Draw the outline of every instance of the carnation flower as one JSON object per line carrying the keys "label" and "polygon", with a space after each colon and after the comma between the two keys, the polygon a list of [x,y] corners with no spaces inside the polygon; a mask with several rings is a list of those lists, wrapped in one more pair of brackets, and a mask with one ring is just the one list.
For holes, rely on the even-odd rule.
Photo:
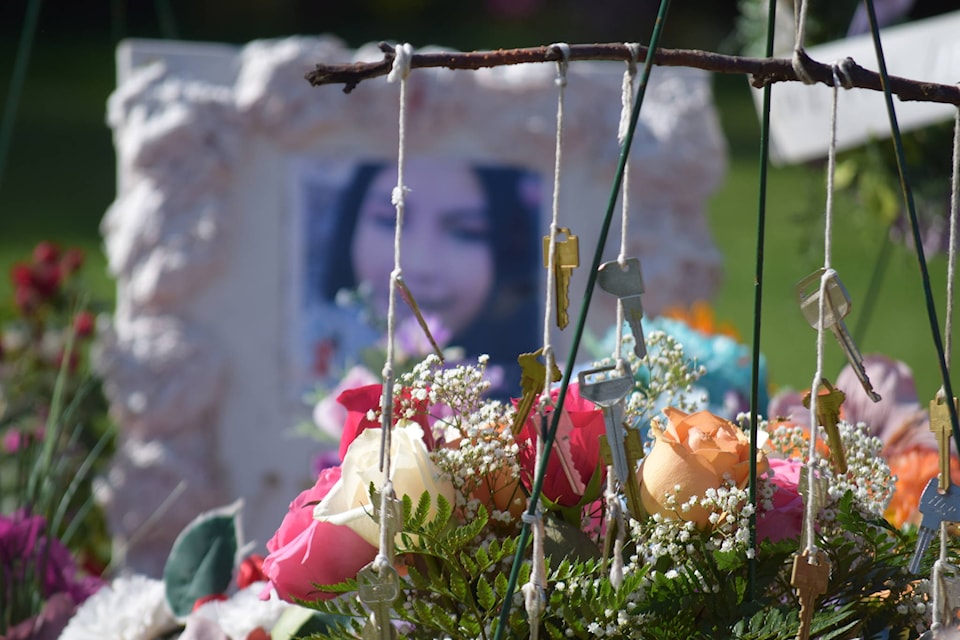
{"label": "carnation flower", "polygon": [[228,599],[211,601],[197,608],[190,617],[202,618],[214,622],[230,640],[246,640],[251,632],[258,628],[271,629],[285,610],[293,605],[274,597],[263,601],[259,595],[268,584],[261,582],[256,582],[238,592]]}
{"label": "carnation flower", "polygon": [[163,582],[140,575],[119,577],[88,599],[78,610],[61,635],[60,640],[103,640],[107,638],[119,640],[152,640],[176,628],[177,622],[165,599]]}

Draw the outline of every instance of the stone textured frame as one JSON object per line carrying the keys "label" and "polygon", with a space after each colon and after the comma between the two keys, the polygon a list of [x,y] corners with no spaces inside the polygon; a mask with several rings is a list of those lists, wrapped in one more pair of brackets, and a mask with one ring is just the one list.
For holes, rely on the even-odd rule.
{"label": "stone textured frame", "polygon": [[[290,156],[396,156],[398,88],[384,81],[367,81],[347,97],[334,87],[313,88],[302,78],[314,63],[380,58],[375,46],[350,51],[338,39],[301,37],[236,46],[128,40],[118,50],[119,83],[107,109],[118,157],[118,195],[101,223],[111,272],[117,280],[117,307],[111,333],[102,346],[102,368],[114,416],[122,426],[117,455],[98,492],[109,513],[120,556],[131,567],[157,575],[178,530],[201,510],[244,498],[247,528],[260,545],[271,535],[297,492],[313,483],[310,460],[316,449],[288,434],[307,409],[286,391],[285,365],[291,272],[285,244],[291,222],[286,175]],[[711,297],[720,280],[720,258],[706,225],[705,204],[725,173],[725,151],[706,72],[660,67],[653,73],[632,152],[630,253],[643,259],[647,312]],[[517,165],[541,171],[548,189],[553,175],[556,96],[554,65],[540,64],[467,72],[416,70],[410,77],[409,153],[459,154],[471,159]],[[571,63],[567,90],[560,219],[581,237],[581,264],[589,264],[617,161],[622,63]],[[611,298],[599,295],[589,317],[592,331],[608,329],[615,309]],[[576,312],[586,276],[579,268],[571,283],[571,309]],[[615,256],[619,237],[615,227],[608,243],[608,256]],[[565,335],[557,335],[558,354],[565,355]]]}

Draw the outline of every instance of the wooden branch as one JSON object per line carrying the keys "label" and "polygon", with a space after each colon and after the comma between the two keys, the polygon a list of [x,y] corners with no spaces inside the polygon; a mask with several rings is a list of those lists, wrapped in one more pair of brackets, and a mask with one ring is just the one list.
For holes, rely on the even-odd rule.
{"label": "wooden branch", "polygon": [[[734,56],[698,50],[661,48],[655,52],[654,65],[690,67],[718,73],[751,75],[751,85],[758,88],[777,82],[800,81],[789,59]],[[557,62],[562,57],[558,49],[548,46],[493,51],[414,53],[411,62],[411,68],[440,67],[471,70],[523,63]],[[380,43],[385,58],[379,62],[319,65],[305,76],[312,85],[343,84],[345,93],[352,91],[361,81],[389,74],[393,63],[394,49],[390,44]],[[938,102],[960,106],[960,86],[917,81],[890,75],[890,91],[904,101]],[[592,60],[628,60],[631,54],[625,44],[599,44],[571,45],[569,60],[573,61]],[[853,87],[882,91],[880,75],[856,64],[848,57],[843,65],[844,78]],[[833,86],[833,66],[816,61],[803,54],[804,69],[815,82]],[[644,63],[649,51],[647,47],[640,46],[638,61]]]}

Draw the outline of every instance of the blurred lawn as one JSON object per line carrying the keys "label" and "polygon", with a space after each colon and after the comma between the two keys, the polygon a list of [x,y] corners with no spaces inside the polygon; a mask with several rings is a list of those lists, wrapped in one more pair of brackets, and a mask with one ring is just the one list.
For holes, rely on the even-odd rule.
{"label": "blurred lawn", "polygon": [[[87,250],[87,277],[94,296],[112,299],[114,286],[107,275],[98,232],[98,222],[113,198],[115,169],[111,137],[105,121],[105,101],[113,87],[113,51],[107,39],[60,39],[38,40],[23,97],[5,177],[0,189],[0,269],[5,274],[13,262],[26,257],[37,242],[46,238]],[[816,333],[802,319],[795,297],[795,283],[822,264],[824,183],[823,172],[801,167],[773,168],[769,183],[762,345],[772,384],[806,388],[814,374]],[[744,78],[720,76],[716,83],[718,104],[730,146],[729,176],[710,204],[710,221],[719,247],[726,258],[724,284],[714,304],[719,321],[731,321],[748,343],[752,337],[757,213],[757,182],[758,122]],[[861,346],[863,353],[881,352],[905,361],[915,370],[921,399],[933,396],[939,377],[915,257],[899,245],[892,249],[883,288]],[[840,197],[835,206],[834,263],[853,299],[853,311],[847,322],[854,330],[883,235],[854,204]],[[16,44],[13,39],[0,39],[0,92],[6,90]],[[942,321],[946,264],[941,256],[930,263]],[[836,340],[827,340],[825,374],[834,378],[844,361]],[[7,277],[0,278],[0,301],[9,305],[11,288]],[[64,72],[63,60],[70,60],[69,69],[81,71]]]}
{"label": "blurred lawn", "polygon": [[[803,320],[796,298],[796,282],[823,265],[825,172],[803,167],[771,168],[768,184],[761,348],[767,359],[770,381],[776,385],[808,388],[815,372],[816,332]],[[752,339],[757,237],[759,125],[744,78],[719,77],[716,88],[724,129],[730,141],[731,160],[728,178],[711,202],[709,215],[716,242],[726,259],[724,284],[714,304],[719,319],[732,321],[748,342]],[[915,253],[897,244],[890,251],[882,286],[859,346],[862,353],[883,353],[907,363],[914,371],[921,400],[932,398],[940,379]],[[853,300],[847,323],[851,333],[857,325],[885,231],[849,198],[839,197],[834,202],[833,264]],[[928,261],[942,331],[945,309],[946,260],[942,255]],[[824,373],[833,380],[846,361],[835,339],[828,335],[825,348]]]}

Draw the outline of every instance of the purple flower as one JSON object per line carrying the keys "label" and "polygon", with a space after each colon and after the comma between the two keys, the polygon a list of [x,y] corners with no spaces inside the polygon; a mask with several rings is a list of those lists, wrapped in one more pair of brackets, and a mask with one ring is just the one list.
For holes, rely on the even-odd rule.
{"label": "purple flower", "polygon": [[[416,358],[421,358],[434,351],[433,347],[425,334],[416,317],[411,315],[400,322],[396,331],[396,342],[398,349],[409,357]],[[424,314],[424,319],[430,332],[437,344],[441,349],[446,346],[452,336],[450,330],[443,325],[439,316],[431,314]]]}
{"label": "purple flower", "polygon": [[75,604],[80,604],[105,584],[99,578],[79,576],[75,561],[70,552],[60,541],[46,536],[46,521],[42,516],[29,514],[21,508],[11,516],[0,515],[0,565],[5,583],[2,588],[6,590],[15,584],[22,584],[27,580],[38,579],[44,597],[49,598],[56,594],[66,593]]}

